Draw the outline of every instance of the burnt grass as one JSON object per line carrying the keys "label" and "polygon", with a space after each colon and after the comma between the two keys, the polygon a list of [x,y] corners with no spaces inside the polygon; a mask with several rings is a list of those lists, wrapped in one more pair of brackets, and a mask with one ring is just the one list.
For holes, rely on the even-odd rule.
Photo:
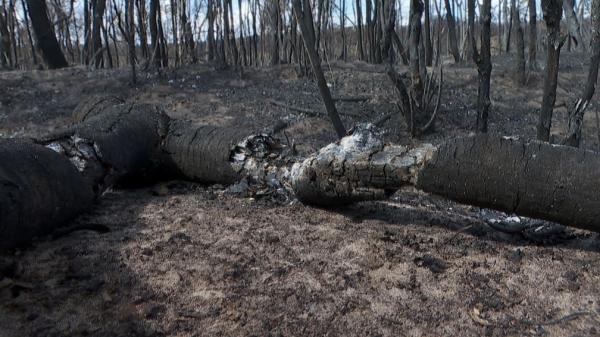
{"label": "burnt grass", "polygon": [[[600,240],[598,234],[564,228],[546,236],[530,233],[507,234],[491,228],[485,220],[506,216],[500,213],[462,205],[409,188],[399,191],[390,200],[357,204],[343,208],[321,209],[270,196],[254,197],[233,195],[224,187],[177,181],[110,190],[93,210],[72,221],[67,230],[34,241],[29,247],[0,255],[0,336],[459,336],[596,336],[600,335]],[[206,63],[158,73],[141,73],[138,87],[129,87],[127,69],[91,71],[77,67],[54,71],[16,71],[0,73],[0,134],[4,137],[41,135],[68,125],[70,113],[79,100],[95,93],[116,94],[128,99],[162,105],[170,115],[199,125],[212,124],[260,130],[285,117],[295,121],[280,137],[284,143],[295,146],[300,154],[307,154],[334,140],[334,133],[327,119],[306,116],[268,103],[269,98],[304,108],[322,111],[317,88],[310,79],[298,77],[292,65],[264,69],[216,70]],[[476,72],[471,64],[447,64],[444,69],[445,87],[435,132],[414,140],[406,134],[402,120],[396,116],[385,124],[386,139],[399,143],[434,142],[470,134],[475,120]],[[542,72],[532,72],[527,87],[516,87],[512,82],[510,57],[494,58],[490,132],[506,136],[534,137],[542,89]],[[380,67],[360,63],[336,64],[325,67],[335,96],[369,95],[369,100],[359,103],[337,103],[347,127],[372,120],[397,109],[395,92]],[[583,89],[587,66],[582,55],[566,54],[561,57],[561,71],[552,133],[559,135],[565,130],[566,109]],[[597,150],[596,100],[585,116],[584,148]]]}

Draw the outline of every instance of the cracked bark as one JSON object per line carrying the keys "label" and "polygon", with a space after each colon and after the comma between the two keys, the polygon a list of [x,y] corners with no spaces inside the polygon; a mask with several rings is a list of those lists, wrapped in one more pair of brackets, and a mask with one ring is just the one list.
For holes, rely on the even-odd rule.
{"label": "cracked bark", "polygon": [[412,185],[422,190],[465,203],[548,220],[579,228],[600,231],[600,199],[596,196],[600,185],[600,155],[573,148],[536,142],[530,143],[484,135],[447,141],[438,147],[427,144],[410,147],[382,143],[373,125],[358,126],[353,134],[325,147],[310,157],[301,160],[285,155],[284,148],[268,135],[211,126],[194,127],[168,117],[162,110],[150,105],[134,104],[104,98],[94,101],[84,102],[74,113],[80,121],[65,131],[36,140],[16,139],[0,139],[0,249],[6,249],[29,243],[33,237],[48,234],[77,215],[88,210],[107,188],[140,177],[151,179],[175,177],[206,183],[231,184],[243,179],[247,181],[293,192],[298,199],[308,204],[328,206],[385,198],[403,186]]}

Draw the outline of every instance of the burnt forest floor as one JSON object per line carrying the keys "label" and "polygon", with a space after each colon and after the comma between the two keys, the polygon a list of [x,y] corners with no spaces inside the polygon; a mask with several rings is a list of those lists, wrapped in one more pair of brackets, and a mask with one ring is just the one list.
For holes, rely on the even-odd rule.
{"label": "burnt forest floor", "polygon": [[[487,221],[507,215],[454,203],[408,188],[386,201],[363,203],[336,209],[319,209],[296,202],[231,195],[224,186],[209,186],[177,181],[136,188],[110,190],[94,210],[77,218],[71,225],[104,228],[104,232],[84,230],[37,239],[30,247],[0,256],[0,336],[518,336],[600,336],[600,236],[589,232],[560,229],[549,235],[538,235],[535,230],[518,234],[507,234],[493,229]],[[69,125],[71,111],[80,100],[95,93],[115,94],[131,100],[162,105],[170,115],[197,124],[214,124],[260,130],[283,118],[295,121],[281,136],[305,155],[336,139],[329,122],[321,117],[311,117],[271,104],[270,100],[323,112],[316,86],[310,79],[298,77],[293,66],[225,71],[203,64],[156,73],[139,73],[140,83],[135,89],[128,86],[128,69],[91,71],[81,67],[52,71],[16,71],[0,73],[0,135],[4,137],[40,135]],[[490,133],[533,139],[542,95],[542,73],[530,73],[527,87],[516,87],[512,82],[510,57],[494,58]],[[384,125],[389,142],[433,142],[471,133],[476,114],[477,72],[470,64],[444,66],[445,86],[435,132],[414,141],[408,137],[401,119],[395,116]],[[342,102],[337,104],[347,126],[374,120],[397,109],[395,92],[381,67],[361,63],[331,64],[325,67],[334,96],[369,96],[365,102]],[[564,132],[568,107],[583,88],[588,68],[581,55],[565,54],[561,59],[561,70],[552,132],[559,135]],[[585,116],[584,147],[595,151],[599,146],[595,101]]]}

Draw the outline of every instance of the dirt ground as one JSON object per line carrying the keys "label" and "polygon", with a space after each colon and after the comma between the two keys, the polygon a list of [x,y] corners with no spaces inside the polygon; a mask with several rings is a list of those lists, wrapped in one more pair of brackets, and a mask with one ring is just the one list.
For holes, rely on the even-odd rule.
{"label": "dirt ground", "polygon": [[[92,211],[77,218],[72,224],[103,229],[65,232],[36,240],[30,247],[0,255],[0,336],[483,336],[600,336],[600,235],[563,228],[548,236],[532,231],[515,234],[502,233],[489,226],[488,220],[507,216],[497,212],[461,205],[411,189],[401,190],[388,201],[362,203],[338,209],[318,209],[293,201],[231,195],[224,186],[209,186],[176,181],[141,187],[110,190]],[[327,119],[305,116],[268,103],[268,98],[317,111],[323,110],[315,84],[306,78],[298,78],[292,66],[240,71],[218,71],[204,64],[153,74],[142,73],[139,86],[130,89],[126,69],[89,72],[84,68],[0,73],[0,135],[4,137],[39,135],[68,125],[70,113],[80,99],[96,93],[107,93],[162,105],[171,116],[186,119],[195,124],[215,124],[260,130],[283,118],[296,121],[281,137],[305,155],[334,140],[334,133]],[[533,72],[525,89],[512,85],[511,58],[495,58],[489,131],[507,136],[534,137],[542,89],[542,74]],[[400,118],[392,118],[385,126],[389,142],[438,142],[446,138],[470,134],[475,118],[476,72],[472,65],[445,65],[443,105],[434,133],[413,141],[407,136]],[[396,110],[394,90],[380,67],[359,63],[329,65],[327,75],[335,96],[367,95],[369,100],[359,103],[344,102],[337,104],[347,126],[369,121]],[[581,55],[565,54],[562,59],[553,133],[564,133],[566,108],[583,89],[587,66]],[[596,150],[599,146],[595,103],[587,113],[584,131],[584,148]]]}

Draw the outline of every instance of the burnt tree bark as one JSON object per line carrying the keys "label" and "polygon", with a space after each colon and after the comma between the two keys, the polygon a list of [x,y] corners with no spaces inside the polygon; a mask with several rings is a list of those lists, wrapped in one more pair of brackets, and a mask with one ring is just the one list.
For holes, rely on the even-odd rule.
{"label": "burnt tree bark", "polygon": [[46,0],[27,0],[28,12],[34,32],[38,46],[48,67],[52,69],[62,68],[68,66],[68,64],[58,42],[47,12]]}
{"label": "burnt tree bark", "polygon": [[460,54],[458,46],[455,21],[450,4],[449,0],[444,0],[446,12],[446,17],[448,28],[448,36],[450,48],[451,53],[456,63],[460,62]]}
{"label": "burnt tree bark", "polygon": [[127,38],[128,46],[129,62],[131,66],[131,80],[133,85],[135,85],[137,81],[136,72],[136,61],[135,38],[135,33],[134,10],[134,0],[127,0],[126,5]]}
{"label": "burnt tree bark", "polygon": [[214,33],[214,23],[215,19],[214,8],[214,0],[208,0],[207,5],[207,19],[208,23],[207,38],[207,57],[208,61],[214,61],[215,55],[216,43]]}
{"label": "burnt tree bark", "polygon": [[529,20],[528,45],[528,61],[530,70],[535,70],[537,67],[537,8],[535,0],[528,0]]}
{"label": "burnt tree bark", "polygon": [[390,192],[409,185],[465,203],[558,222],[577,228],[600,231],[600,199],[597,192],[600,187],[600,155],[569,147],[557,146],[537,142],[529,143],[485,135],[449,140],[439,146],[424,144],[412,147],[383,144],[372,125],[357,127],[353,134],[325,147],[306,159],[290,164],[289,159],[281,155],[280,146],[273,138],[265,134],[253,134],[246,131],[208,126],[194,127],[170,118],[161,110],[153,106],[125,103],[113,98],[102,98],[83,102],[73,114],[78,123],[66,130],[34,141],[23,139],[0,139],[0,245],[0,249],[4,250],[28,243],[33,237],[47,234],[70,219],[90,208],[106,189],[115,184],[136,177],[172,176],[207,183],[230,184],[244,178],[263,183],[268,180],[279,187],[289,186],[302,202],[324,206],[387,198]]}
{"label": "burnt tree bark", "polygon": [[159,0],[150,0],[149,24],[151,36],[151,47],[150,60],[149,64],[157,68],[167,67],[168,61],[165,59],[166,55],[164,52],[165,46],[163,45],[164,41],[161,37],[160,31],[162,28],[160,17],[160,4]]}
{"label": "burnt tree bark", "polygon": [[481,53],[477,51],[477,46],[475,36],[475,0],[468,0],[468,30],[471,42],[471,55],[477,67],[478,73],[478,83],[477,114],[476,127],[477,131],[483,133],[487,132],[489,110],[491,105],[490,96],[490,83],[492,67],[491,58],[491,0],[484,0],[481,9],[481,21],[482,25],[481,40]]}
{"label": "burnt tree bark", "polygon": [[93,0],[92,3],[93,12],[92,17],[92,34],[91,38],[92,44],[92,50],[91,54],[94,59],[94,68],[100,68],[102,64],[103,59],[102,46],[102,41],[101,37],[103,21],[104,13],[106,5],[106,0]]}
{"label": "burnt tree bark", "polygon": [[430,11],[430,6],[429,4],[430,0],[424,0],[424,40],[425,62],[426,66],[432,66],[433,54],[433,47],[431,35]]}
{"label": "burnt tree bark", "polygon": [[[581,27],[573,6],[575,0],[562,0],[563,10],[565,14],[567,25],[568,31],[572,38],[574,38],[578,46],[582,46],[581,47],[583,51],[587,51],[586,45],[583,39],[581,31]],[[570,38],[569,41],[570,44]]]}
{"label": "burnt tree bark", "polygon": [[321,65],[321,60],[319,55],[315,46],[315,35],[313,23],[312,11],[308,0],[292,0],[294,13],[302,34],[302,38],[319,88],[320,93],[325,105],[328,115],[331,120],[337,135],[340,138],[346,135],[346,130],[339,116],[326,81]]}
{"label": "burnt tree bark", "polygon": [[568,128],[567,134],[562,144],[579,147],[581,140],[583,121],[584,116],[594,94],[598,75],[600,60],[600,0],[593,0],[591,12],[592,28],[590,66],[585,88],[581,98],[577,100],[569,115]]}
{"label": "burnt tree bark", "polygon": [[524,35],[523,30],[521,25],[519,5],[515,3],[515,0],[513,0],[512,13],[514,34],[516,53],[516,59],[514,71],[515,79],[516,84],[520,86],[524,85],[526,81],[526,77],[525,70],[526,66],[525,61],[525,54]]}
{"label": "burnt tree bark", "polygon": [[13,57],[12,53],[11,40],[9,30],[8,21],[4,15],[4,8],[0,5],[0,67],[12,67],[13,63]]}
{"label": "burnt tree bark", "polygon": [[547,49],[546,64],[544,80],[543,97],[537,130],[537,140],[549,141],[553,110],[555,104],[560,55],[560,51],[564,43],[564,39],[560,35],[560,25],[562,14],[561,0],[542,0],[542,10],[547,29]]}
{"label": "burnt tree bark", "polygon": [[361,61],[365,59],[364,55],[363,40],[362,14],[361,0],[356,0],[355,4],[356,12],[357,26],[357,30],[358,56]]}

